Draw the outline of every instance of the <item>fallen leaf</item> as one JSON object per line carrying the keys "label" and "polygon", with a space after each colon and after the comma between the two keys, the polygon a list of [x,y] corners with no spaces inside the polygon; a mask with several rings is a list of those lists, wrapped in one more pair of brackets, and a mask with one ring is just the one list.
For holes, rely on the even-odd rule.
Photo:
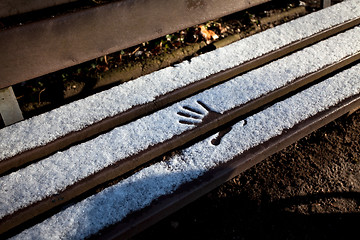
{"label": "fallen leaf", "polygon": [[219,38],[219,37],[216,33],[211,30],[207,30],[204,25],[200,25],[199,28],[200,26],[200,32],[204,39],[205,39],[208,45],[211,41],[211,40],[215,40]]}

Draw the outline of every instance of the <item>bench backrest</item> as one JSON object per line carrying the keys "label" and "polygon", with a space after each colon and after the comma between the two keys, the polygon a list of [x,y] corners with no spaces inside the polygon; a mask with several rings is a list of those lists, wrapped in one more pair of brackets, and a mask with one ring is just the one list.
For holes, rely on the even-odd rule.
{"label": "bench backrest", "polygon": [[[62,14],[37,21],[16,26],[0,31],[0,89],[68,67],[156,38],[197,24],[242,10],[270,0],[249,0],[245,1],[231,0],[216,1],[208,0],[188,0],[184,1],[172,0],[154,0],[150,1],[136,0],[123,0],[79,10],[67,9],[68,13]],[[16,13],[25,13],[29,11],[38,10],[58,4],[73,2],[69,0],[56,1],[52,0],[40,1],[31,1],[24,4],[22,0],[15,0],[10,3],[6,1],[1,4],[0,17],[10,16]],[[40,15],[36,11],[33,15]]]}

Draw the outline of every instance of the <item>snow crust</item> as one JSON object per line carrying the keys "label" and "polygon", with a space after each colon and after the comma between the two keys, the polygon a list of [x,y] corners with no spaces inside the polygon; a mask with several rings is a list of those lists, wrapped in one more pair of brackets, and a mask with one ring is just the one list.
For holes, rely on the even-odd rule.
{"label": "snow crust", "polygon": [[180,185],[197,178],[210,169],[226,162],[250,148],[264,142],[290,128],[296,124],[332,106],[349,97],[360,93],[360,64],[353,67],[334,76],[281,102],[277,103],[261,112],[247,118],[247,125],[242,121],[234,125],[230,133],[226,135],[218,146],[214,146],[210,142],[215,135],[184,150],[179,154],[172,157],[167,161],[160,162],[144,169],[115,185],[74,205],[14,237],[14,239],[82,239],[91,235],[105,227],[120,221],[129,214],[147,206],[160,196],[174,192]]}
{"label": "snow crust", "polygon": [[277,27],[241,40],[228,46],[194,58],[190,62],[186,61],[173,67],[169,67],[100,93],[66,105],[54,110],[0,130],[0,161],[14,156],[25,151],[48,143],[71,132],[80,130],[92,124],[125,111],[136,105],[144,104],[152,101],[159,96],[204,78],[210,75],[230,68],[280,48],[288,44],[307,37],[326,29],[360,16],[360,0],[349,0],[325,9],[308,15]]}
{"label": "snow crust", "polygon": [[205,91],[131,123],[119,127],[90,141],[80,144],[62,152],[57,153],[39,162],[0,178],[0,218],[10,214],[20,209],[54,194],[58,193],[74,183],[108,166],[135,154],[149,147],[167,140],[186,131],[195,127],[194,125],[181,124],[180,120],[185,119],[177,113],[189,111],[183,108],[187,106],[197,109],[201,113],[199,117],[204,117],[208,111],[200,106],[198,101],[204,103],[214,111],[221,113],[243,104],[262,95],[279,88],[299,78],[360,51],[360,26],[338,35],[257,69],[235,78],[227,82]]}

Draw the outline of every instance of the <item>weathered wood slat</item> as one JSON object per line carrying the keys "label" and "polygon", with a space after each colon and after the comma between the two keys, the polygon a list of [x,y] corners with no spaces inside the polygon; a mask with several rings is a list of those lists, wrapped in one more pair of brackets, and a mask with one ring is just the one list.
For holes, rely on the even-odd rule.
{"label": "weathered wood slat", "polygon": [[270,0],[248,0],[244,1],[230,0],[219,1],[213,0],[203,0],[199,1],[155,0],[150,1],[138,0],[125,0],[111,3],[58,17],[28,24],[0,32],[0,88],[2,88],[55,71],[81,63],[91,59],[111,53],[197,24],[242,10]]}
{"label": "weathered wood slat", "polygon": [[0,18],[5,17],[21,14],[46,8],[56,6],[58,5],[76,1],[78,0],[33,0],[29,1],[25,0],[1,0],[0,3]]}

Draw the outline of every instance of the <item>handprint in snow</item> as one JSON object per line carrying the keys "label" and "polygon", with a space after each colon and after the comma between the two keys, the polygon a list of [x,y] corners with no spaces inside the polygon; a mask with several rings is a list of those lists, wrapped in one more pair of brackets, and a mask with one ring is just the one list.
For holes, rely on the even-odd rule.
{"label": "handprint in snow", "polygon": [[[197,101],[197,107],[184,106],[182,111],[177,113],[178,115],[182,117],[182,118],[179,122],[182,124],[193,125],[197,126],[204,123],[208,122],[212,119],[214,119],[218,117],[223,114],[214,111],[212,110],[208,107],[202,102],[201,101]],[[220,131],[216,137],[211,140],[211,144],[215,145],[216,146],[220,144],[221,140],[227,133],[231,131],[232,127],[230,126]]]}

